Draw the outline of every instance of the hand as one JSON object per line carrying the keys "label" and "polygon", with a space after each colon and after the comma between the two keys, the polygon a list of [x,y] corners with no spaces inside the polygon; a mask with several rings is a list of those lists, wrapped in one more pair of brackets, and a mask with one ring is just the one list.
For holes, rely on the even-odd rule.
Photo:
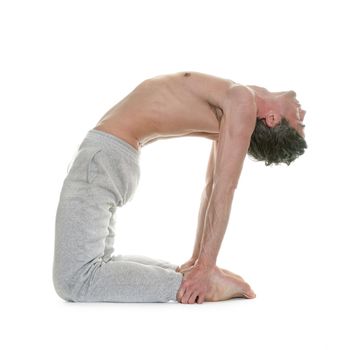
{"label": "hand", "polygon": [[191,269],[196,262],[197,260],[196,258],[192,258],[190,259],[185,263],[179,266],[176,270],[176,272],[180,272],[182,273],[187,271]]}
{"label": "hand", "polygon": [[210,276],[213,268],[206,268],[202,267],[196,262],[188,271],[184,272],[184,276],[181,285],[177,294],[177,300],[182,303],[187,304],[185,303],[192,304],[196,302],[200,304],[204,302],[206,294],[209,289],[209,282]]}

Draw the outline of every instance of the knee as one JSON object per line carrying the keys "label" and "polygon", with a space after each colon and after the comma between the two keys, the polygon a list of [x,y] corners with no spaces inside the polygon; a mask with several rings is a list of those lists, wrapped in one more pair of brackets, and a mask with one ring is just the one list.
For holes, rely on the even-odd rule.
{"label": "knee", "polygon": [[74,302],[77,301],[75,296],[74,293],[74,289],[73,284],[67,276],[63,276],[63,275],[59,273],[54,271],[53,276],[52,275],[54,288],[56,292],[59,297],[66,301]]}

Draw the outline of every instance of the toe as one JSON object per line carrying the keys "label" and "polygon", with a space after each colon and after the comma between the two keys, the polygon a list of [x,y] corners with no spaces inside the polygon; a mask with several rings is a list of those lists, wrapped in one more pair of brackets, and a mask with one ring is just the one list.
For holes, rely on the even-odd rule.
{"label": "toe", "polygon": [[252,299],[256,297],[256,295],[252,289],[250,289],[248,290],[243,293],[245,297],[246,296],[248,298]]}
{"label": "toe", "polygon": [[255,298],[256,296],[256,295],[249,285],[250,284],[244,283],[242,290],[243,295],[248,298]]}

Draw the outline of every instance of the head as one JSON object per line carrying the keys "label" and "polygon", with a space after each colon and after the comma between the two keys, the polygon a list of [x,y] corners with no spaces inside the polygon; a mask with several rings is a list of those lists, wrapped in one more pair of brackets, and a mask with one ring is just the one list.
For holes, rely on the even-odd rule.
{"label": "head", "polygon": [[305,139],[304,126],[303,122],[306,111],[301,109],[300,104],[296,98],[296,93],[293,91],[277,92],[273,93],[265,89],[254,86],[250,86],[255,92],[256,102],[258,111],[257,114],[257,120],[255,128],[251,138],[248,154],[259,161],[264,161],[266,165],[285,163],[288,165],[295,160],[298,156],[302,155],[307,147]]}

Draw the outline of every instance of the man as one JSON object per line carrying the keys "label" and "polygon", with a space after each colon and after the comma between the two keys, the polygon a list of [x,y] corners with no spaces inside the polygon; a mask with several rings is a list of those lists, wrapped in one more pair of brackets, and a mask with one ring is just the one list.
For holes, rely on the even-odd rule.
{"label": "man", "polygon": [[[128,95],[106,113],[88,134],[81,144],[64,182],[57,211],[53,280],[56,291],[64,300],[85,302],[96,301],[127,302],[166,302],[170,300],[191,304],[230,299],[236,297],[254,298],[255,294],[247,283],[240,276],[216,266],[216,260],[228,223],[232,201],[246,154],[268,165],[283,163],[289,164],[302,154],[306,146],[303,120],[306,112],[301,108],[294,91],[271,92],[262,87],[238,84],[230,80],[196,72],[179,72],[174,74],[157,76],[143,81]],[[160,139],[184,136],[200,136],[213,140],[201,202],[196,238],[192,258],[179,267],[164,261],[140,256],[113,255],[115,210],[131,199],[139,181],[139,157],[141,148]]]}

